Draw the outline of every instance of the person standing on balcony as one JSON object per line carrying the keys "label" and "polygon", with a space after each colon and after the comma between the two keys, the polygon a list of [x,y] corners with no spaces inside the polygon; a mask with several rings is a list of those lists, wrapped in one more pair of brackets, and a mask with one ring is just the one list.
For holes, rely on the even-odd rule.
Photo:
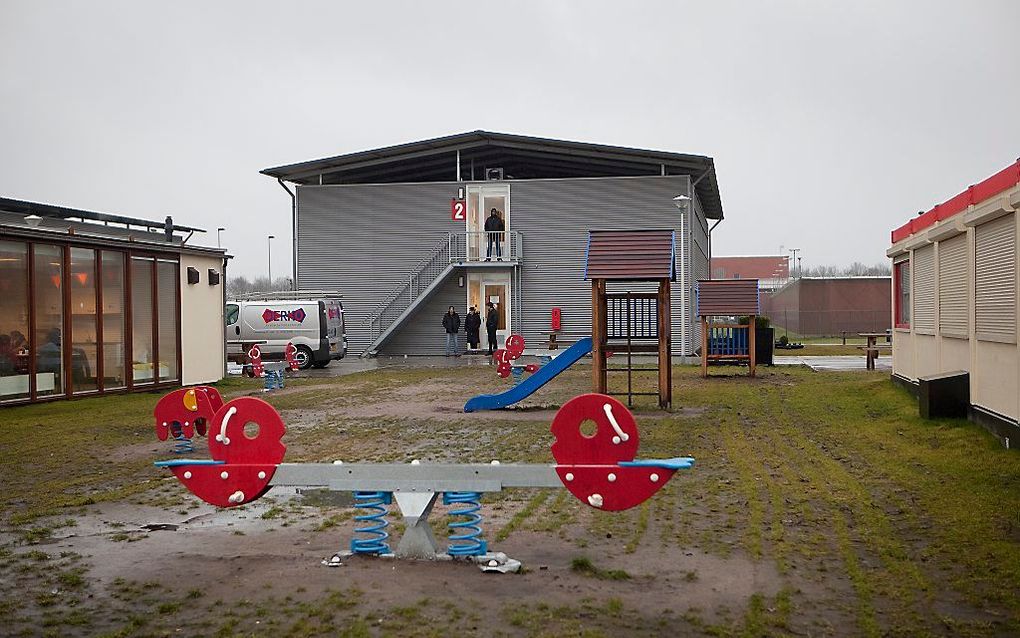
{"label": "person standing on balcony", "polygon": [[481,318],[475,307],[471,306],[469,311],[464,321],[464,325],[466,334],[467,348],[473,350],[477,350],[479,345],[479,335],[481,323]]}
{"label": "person standing on balcony", "polygon": [[491,301],[487,303],[487,312],[486,323],[488,346],[488,355],[491,356],[498,347],[496,337],[496,333],[499,323],[499,314],[494,304]]}
{"label": "person standing on balcony", "polygon": [[443,318],[442,324],[446,332],[446,356],[459,356],[457,337],[461,324],[461,320],[459,316],[456,312],[454,306],[450,306]]}
{"label": "person standing on balcony", "polygon": [[490,261],[492,254],[492,247],[495,243],[496,255],[497,260],[501,260],[501,243],[503,231],[505,230],[505,225],[496,208],[492,208],[490,214],[485,223],[484,228],[487,233],[488,240],[487,245],[487,254],[486,261]]}

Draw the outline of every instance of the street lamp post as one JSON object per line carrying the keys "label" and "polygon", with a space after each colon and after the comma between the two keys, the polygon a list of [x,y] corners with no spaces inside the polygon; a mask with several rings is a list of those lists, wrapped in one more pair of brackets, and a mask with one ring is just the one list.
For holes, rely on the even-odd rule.
{"label": "street lamp post", "polygon": [[221,235],[220,237],[221,232],[225,230],[225,228],[223,227],[219,227],[216,229],[217,235],[217,248],[221,247]]}
{"label": "street lamp post", "polygon": [[276,237],[272,235],[269,235],[267,241],[267,261],[268,271],[269,283],[270,289],[272,286],[271,263],[271,241]]}
{"label": "street lamp post", "polygon": [[789,251],[793,256],[790,263],[790,269],[793,273],[794,278],[798,278],[799,276],[798,268],[797,267],[799,263],[798,253],[802,250],[798,248],[789,249]]}

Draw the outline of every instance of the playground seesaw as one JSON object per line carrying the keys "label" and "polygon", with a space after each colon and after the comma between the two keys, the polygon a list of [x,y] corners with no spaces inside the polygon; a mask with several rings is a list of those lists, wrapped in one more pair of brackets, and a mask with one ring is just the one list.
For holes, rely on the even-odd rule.
{"label": "playground seesaw", "polygon": [[[485,570],[514,572],[521,563],[490,551],[482,537],[480,495],[508,488],[565,488],[589,507],[608,512],[625,510],[644,502],[668,482],[676,471],[693,468],[694,458],[635,460],[639,442],[637,424],[631,412],[615,398],[598,394],[582,394],[565,403],[555,415],[550,429],[555,438],[551,448],[556,464],[504,464],[496,461],[486,464],[410,463],[283,463],[285,425],[273,406],[258,398],[242,397],[224,403],[214,388],[198,387],[178,390],[161,399],[154,410],[159,439],[173,439],[175,452],[191,451],[190,440],[195,435],[207,435],[210,459],[178,459],[156,462],[156,466],[168,468],[189,491],[213,506],[228,508],[252,502],[276,486],[353,492],[355,507],[362,509],[348,551],[338,553],[329,562],[337,565],[345,555],[364,554],[427,559],[469,556]],[[441,553],[427,520],[440,493],[445,504],[452,506],[448,549]],[[388,545],[387,505],[395,501],[402,515],[406,529],[394,552]]]}

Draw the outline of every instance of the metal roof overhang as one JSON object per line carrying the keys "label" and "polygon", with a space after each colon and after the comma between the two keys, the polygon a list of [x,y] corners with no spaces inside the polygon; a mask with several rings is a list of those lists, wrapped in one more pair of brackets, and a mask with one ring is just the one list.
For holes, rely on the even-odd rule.
{"label": "metal roof overhang", "polygon": [[[0,211],[26,215],[64,219],[77,218],[87,220],[162,229],[166,226],[164,222],[68,208],[53,205],[6,198],[0,198]],[[172,230],[184,232],[207,232],[203,229],[175,224]]]}
{"label": "metal roof overhang", "polygon": [[476,162],[499,161],[508,174],[516,178],[657,175],[665,168],[668,174],[689,174],[707,217],[722,220],[723,214],[712,157],[481,131],[465,133],[265,169],[261,173],[281,180],[303,184],[323,184],[354,183],[391,183],[405,181],[456,181],[456,164],[451,165],[449,154],[462,151],[461,165],[473,158]]}
{"label": "metal roof overhang", "polygon": [[134,238],[121,238],[78,230],[71,234],[66,229],[44,228],[36,228],[0,223],[0,235],[10,238],[60,243],[85,244],[90,246],[122,249],[129,248],[134,250],[175,254],[196,254],[221,257],[225,259],[231,259],[232,255],[228,254],[225,249]]}

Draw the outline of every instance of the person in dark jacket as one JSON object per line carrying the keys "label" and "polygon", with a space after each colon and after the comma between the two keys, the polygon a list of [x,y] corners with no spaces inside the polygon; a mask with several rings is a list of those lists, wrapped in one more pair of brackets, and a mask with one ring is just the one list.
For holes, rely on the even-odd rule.
{"label": "person in dark jacket", "polygon": [[496,332],[498,328],[499,320],[499,314],[495,306],[492,302],[488,302],[487,309],[486,325],[488,341],[488,354],[491,356],[498,347],[496,339]]}
{"label": "person in dark jacket", "polygon": [[459,356],[458,349],[457,335],[461,325],[461,320],[459,316],[456,312],[454,306],[450,306],[443,318],[442,324],[446,332],[446,356]]}
{"label": "person in dark jacket", "polygon": [[466,334],[466,340],[468,345],[468,349],[477,350],[479,343],[479,335],[481,323],[481,318],[475,307],[471,306],[469,311],[464,321],[464,325]]}
{"label": "person in dark jacket", "polygon": [[502,218],[498,216],[498,212],[496,208],[492,208],[490,212],[490,216],[486,219],[484,227],[488,237],[486,262],[491,260],[493,246],[495,243],[496,254],[497,260],[501,260],[501,242],[505,226]]}

